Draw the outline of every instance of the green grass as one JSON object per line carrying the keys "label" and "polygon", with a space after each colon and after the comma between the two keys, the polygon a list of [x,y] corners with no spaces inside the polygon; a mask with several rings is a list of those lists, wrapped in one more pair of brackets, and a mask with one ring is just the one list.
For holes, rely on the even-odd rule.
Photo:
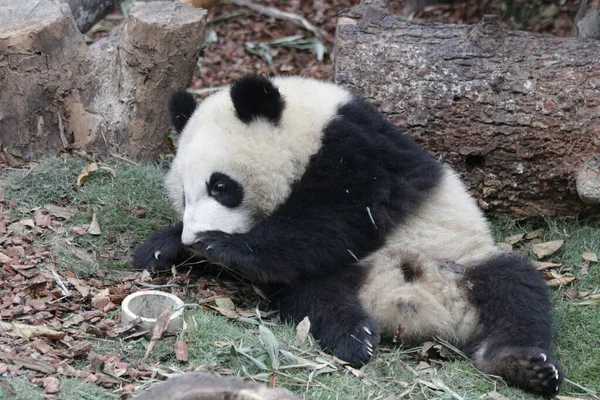
{"label": "green grass", "polygon": [[[535,399],[535,397],[482,376],[466,361],[459,358],[434,365],[429,373],[414,375],[418,364],[412,356],[415,352],[386,342],[382,345],[371,362],[362,370],[367,378],[360,379],[336,365],[334,372],[318,374],[324,370],[314,367],[327,365],[318,347],[310,340],[299,346],[294,345],[295,328],[289,325],[268,327],[279,341],[281,348],[286,347],[291,354],[314,363],[313,367],[292,367],[302,362],[287,360],[282,352],[278,358],[284,367],[274,372],[267,350],[268,340],[262,339],[257,325],[229,320],[213,311],[202,308],[185,314],[189,329],[184,336],[190,351],[190,362],[201,369],[225,376],[234,375],[259,382],[268,382],[273,374],[277,375],[276,385],[286,387],[302,397],[313,399],[384,399],[393,394],[411,399],[490,398],[486,393],[497,392],[509,399]],[[27,215],[28,209],[49,203],[68,202],[77,213],[64,224],[70,227],[89,224],[93,212],[98,216],[103,233],[100,237],[83,236],[67,241],[68,235],[38,238],[39,242],[49,244],[58,257],[61,267],[71,269],[81,276],[98,276],[105,280],[126,273],[131,248],[142,241],[147,234],[172,222],[175,217],[163,193],[162,182],[163,171],[155,165],[132,165],[116,161],[105,164],[117,172],[116,178],[105,172],[94,172],[81,190],[76,188],[77,175],[88,162],[76,159],[46,160],[30,170],[8,174],[4,182],[6,200],[17,202],[15,216]],[[564,294],[569,289],[600,293],[600,263],[592,264],[587,275],[580,276],[583,252],[590,251],[600,255],[600,231],[597,225],[548,219],[521,224],[505,219],[493,220],[494,234],[499,241],[510,235],[529,232],[536,228],[544,228],[542,240],[566,239],[564,246],[548,260],[563,263],[580,279],[566,287],[551,290],[557,330],[554,354],[563,364],[569,380],[594,392],[600,392],[600,306],[578,306],[579,300],[568,300]],[[119,353],[127,363],[138,363],[143,356],[147,345],[146,339],[127,342],[88,337],[100,354]],[[104,399],[116,397],[114,390],[105,390],[77,379],[63,379],[59,397],[69,399]],[[166,338],[157,344],[148,361],[177,370],[184,370],[188,364],[176,361],[172,351],[173,338]],[[11,383],[18,393],[17,399],[41,399],[39,390],[22,379],[10,379]],[[584,398],[594,398],[575,385],[566,382],[562,394]],[[113,251],[115,258],[93,258],[91,254],[102,254]],[[145,218],[136,217],[134,211],[141,208],[147,211]],[[239,353],[243,351],[257,362]]]}

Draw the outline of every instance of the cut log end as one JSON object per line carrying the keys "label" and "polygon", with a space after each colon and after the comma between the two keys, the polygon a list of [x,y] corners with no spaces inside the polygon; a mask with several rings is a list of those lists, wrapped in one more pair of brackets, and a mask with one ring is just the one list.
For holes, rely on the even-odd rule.
{"label": "cut log end", "polygon": [[600,160],[593,160],[585,163],[578,173],[576,180],[576,186],[577,192],[580,198],[584,203],[592,205],[595,204],[600,204]]}

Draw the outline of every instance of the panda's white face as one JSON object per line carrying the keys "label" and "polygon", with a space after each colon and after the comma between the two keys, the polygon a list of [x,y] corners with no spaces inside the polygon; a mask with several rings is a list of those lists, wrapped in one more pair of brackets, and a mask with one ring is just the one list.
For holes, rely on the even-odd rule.
{"label": "panda's white face", "polygon": [[321,136],[323,128],[335,115],[338,106],[349,100],[351,94],[338,87],[327,83],[295,77],[273,79],[273,83],[277,88],[285,104],[277,123],[264,118],[256,118],[249,122],[240,119],[228,89],[212,95],[200,104],[189,119],[182,132],[178,145],[177,153],[166,180],[166,187],[173,203],[182,216],[184,227],[182,238],[184,244],[189,245],[195,242],[200,232],[215,230],[231,233],[245,233],[282,204],[290,194],[293,183],[301,177],[311,156],[316,153],[321,145]]}

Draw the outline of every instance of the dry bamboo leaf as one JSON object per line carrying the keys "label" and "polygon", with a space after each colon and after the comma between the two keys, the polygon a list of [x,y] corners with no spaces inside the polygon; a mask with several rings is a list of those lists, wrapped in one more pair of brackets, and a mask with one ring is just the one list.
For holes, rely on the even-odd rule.
{"label": "dry bamboo leaf", "polygon": [[541,258],[545,257],[554,253],[564,244],[564,240],[554,240],[556,241],[545,242],[536,244],[532,246],[532,250],[537,257],[541,259]]}
{"label": "dry bamboo leaf", "polygon": [[93,213],[91,223],[87,230],[89,234],[97,236],[102,234],[99,223],[97,218],[96,213]]}
{"label": "dry bamboo leaf", "polygon": [[231,298],[225,297],[219,297],[221,298],[217,298],[214,300],[217,307],[221,309],[230,310],[235,310],[235,306]]}
{"label": "dry bamboo leaf", "polygon": [[512,235],[504,239],[504,243],[511,245],[518,243],[526,235],[522,234],[515,234],[517,235]]}
{"label": "dry bamboo leaf", "polygon": [[105,166],[100,166],[99,168],[107,172],[113,176],[113,178],[116,178],[116,174],[115,170],[109,167]]}
{"label": "dry bamboo leaf", "polygon": [[544,270],[556,268],[563,266],[563,264],[558,263],[544,262],[538,261],[534,261],[533,263],[537,270]]}
{"label": "dry bamboo leaf", "polygon": [[562,396],[557,395],[556,397],[555,395],[555,399],[560,400],[586,400],[581,398],[576,397]]}
{"label": "dry bamboo leaf", "polygon": [[574,281],[577,278],[570,276],[562,276],[562,277],[551,279],[546,282],[547,286],[552,287],[556,287],[565,285]]}
{"label": "dry bamboo leaf", "polygon": [[582,258],[586,261],[593,262],[598,262],[598,257],[595,253],[589,252],[585,252],[582,254]]}
{"label": "dry bamboo leaf", "polygon": [[13,322],[12,323],[4,322],[0,322],[0,332],[10,331],[17,335],[30,339],[37,337],[46,337],[52,340],[62,340],[67,334],[41,325],[30,325]]}
{"label": "dry bamboo leaf", "polygon": [[51,215],[57,218],[66,219],[70,218],[71,217],[75,214],[75,211],[71,209],[65,207],[61,207],[57,205],[51,204],[46,204],[43,208]]}
{"label": "dry bamboo leaf", "polygon": [[296,329],[296,335],[294,341],[297,344],[301,344],[305,342],[308,336],[310,329],[311,324],[309,319],[307,315],[297,326]]}
{"label": "dry bamboo leaf", "polygon": [[175,355],[177,359],[178,360],[184,362],[188,361],[189,356],[189,352],[188,345],[185,341],[180,341],[175,342],[174,349]]}
{"label": "dry bamboo leaf", "polygon": [[78,187],[82,187],[88,179],[90,173],[98,170],[98,166],[97,163],[93,162],[84,167],[80,173],[77,179],[77,183]]}

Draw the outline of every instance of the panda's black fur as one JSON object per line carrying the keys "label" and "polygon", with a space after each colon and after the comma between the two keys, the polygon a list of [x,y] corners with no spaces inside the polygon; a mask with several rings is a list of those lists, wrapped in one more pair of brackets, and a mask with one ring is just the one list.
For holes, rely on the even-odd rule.
{"label": "panda's black fur", "polygon": [[[413,338],[420,339],[420,316],[428,312],[429,302],[413,299],[411,293],[430,295],[436,285],[449,286],[446,302],[459,299],[466,315],[448,319],[461,333],[450,332],[481,371],[502,376],[508,383],[542,395],[556,394],[564,377],[560,366],[550,355],[552,324],[546,286],[530,262],[516,255],[499,252],[485,244],[468,251],[468,237],[456,246],[465,248],[465,264],[458,273],[431,254],[421,254],[422,244],[414,248],[403,248],[402,227],[413,223],[434,201],[461,203],[465,192],[452,173],[360,98],[329,84],[295,78],[281,78],[277,81],[251,75],[238,80],[229,91],[218,95],[206,109],[226,115],[222,135],[234,139],[223,140],[222,147],[230,146],[232,141],[240,140],[240,152],[246,151],[243,137],[237,139],[238,132],[247,129],[248,143],[267,133],[272,141],[284,140],[273,156],[273,164],[286,160],[285,150],[316,146],[314,151],[309,149],[303,165],[301,156],[290,164],[289,180],[273,189],[276,196],[288,184],[289,193],[270,207],[252,209],[250,187],[262,178],[232,167],[230,172],[224,160],[205,161],[198,157],[214,155],[194,141],[204,135],[210,148],[220,124],[216,121],[202,134],[202,117],[208,122],[214,115],[197,111],[190,95],[175,94],[169,106],[176,130],[185,130],[167,186],[185,221],[152,235],[137,249],[133,263],[136,268],[165,269],[182,262],[194,254],[235,269],[273,293],[282,316],[296,322],[309,316],[312,334],[326,350],[358,367],[370,360],[386,325],[394,326],[391,315],[415,320]],[[308,145],[298,147],[285,131],[298,122],[289,108],[299,102],[317,105],[306,113],[307,120],[329,106],[334,114],[324,120],[316,141],[309,137],[311,120],[295,134]],[[228,233],[211,229],[187,201],[208,202],[206,219],[220,220],[230,212],[239,229]],[[232,185],[222,178],[220,186],[213,184],[215,172],[236,182],[243,194],[242,206],[229,206],[218,199]],[[377,291],[385,286],[407,290],[389,300]],[[257,165],[245,165],[250,172],[269,166],[270,160],[257,160]],[[458,192],[460,199],[445,198],[444,185]],[[440,303],[438,313],[448,309],[460,315],[463,309]],[[185,232],[184,222],[208,227]],[[268,171],[277,179],[278,168]],[[251,151],[241,157],[255,158]],[[222,151],[218,140],[214,152]],[[478,215],[468,215],[480,224]],[[236,210],[248,206],[247,213]],[[200,167],[196,172],[185,168]],[[237,180],[229,176],[238,172]],[[436,242],[426,244],[435,249]]]}

